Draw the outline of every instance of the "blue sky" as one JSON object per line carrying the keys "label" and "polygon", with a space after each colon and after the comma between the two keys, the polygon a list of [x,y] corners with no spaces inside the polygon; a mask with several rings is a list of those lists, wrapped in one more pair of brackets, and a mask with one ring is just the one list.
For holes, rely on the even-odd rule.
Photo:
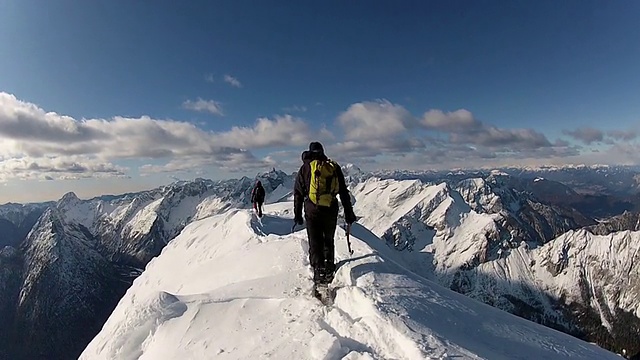
{"label": "blue sky", "polygon": [[62,1],[8,0],[0,1],[0,136],[5,140],[0,150],[0,177],[7,189],[0,202],[51,200],[72,189],[82,196],[142,189],[197,176],[216,178],[250,175],[275,167],[291,171],[299,165],[299,154],[311,140],[322,139],[330,156],[368,168],[431,168],[578,163],[639,163],[637,134],[640,117],[640,40],[640,3],[627,1],[420,1],[388,2],[376,1],[328,2],[242,1]]}

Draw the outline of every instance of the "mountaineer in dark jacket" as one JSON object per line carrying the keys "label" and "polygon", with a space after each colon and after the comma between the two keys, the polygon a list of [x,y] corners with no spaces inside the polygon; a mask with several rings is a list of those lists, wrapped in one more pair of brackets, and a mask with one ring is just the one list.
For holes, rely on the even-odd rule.
{"label": "mountaineer in dark jacket", "polygon": [[344,211],[346,223],[350,224],[356,221],[350,197],[341,168],[338,164],[328,159],[321,144],[313,141],[309,146],[309,150],[302,153],[303,164],[297,174],[294,190],[294,219],[296,224],[303,224],[302,210],[304,206],[306,225],[309,243],[309,260],[314,272],[314,283],[319,284],[329,284],[333,279],[335,270],[334,247],[334,235],[336,230],[339,207],[336,195],[339,195]]}
{"label": "mountaineer in dark jacket", "polygon": [[265,198],[265,191],[261,183],[261,181],[257,181],[257,182],[252,191],[251,200],[253,204],[253,208],[257,211],[258,217],[262,217],[263,213],[262,212],[262,206],[264,202]]}

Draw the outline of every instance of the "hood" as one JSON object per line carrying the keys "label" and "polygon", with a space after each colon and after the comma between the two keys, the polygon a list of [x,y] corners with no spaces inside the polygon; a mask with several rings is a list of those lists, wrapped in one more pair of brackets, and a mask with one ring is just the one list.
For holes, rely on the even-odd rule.
{"label": "hood", "polygon": [[323,153],[313,152],[307,150],[303,152],[301,156],[302,160],[304,163],[308,163],[314,160],[328,160],[327,156]]}

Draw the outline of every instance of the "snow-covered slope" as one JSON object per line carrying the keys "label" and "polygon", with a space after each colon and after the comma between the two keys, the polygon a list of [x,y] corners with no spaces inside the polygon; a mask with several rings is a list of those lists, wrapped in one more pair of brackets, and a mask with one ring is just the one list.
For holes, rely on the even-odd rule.
{"label": "snow-covered slope", "polygon": [[59,211],[53,208],[47,210],[36,224],[23,245],[24,254],[22,267],[24,271],[19,289],[15,319],[9,333],[16,341],[12,347],[17,358],[35,358],[45,354],[51,359],[61,359],[70,354],[77,354],[81,349],[82,343],[90,340],[91,334],[99,329],[107,305],[116,301],[127,286],[119,282],[115,270],[99,252],[96,239],[81,225],[66,223]]}
{"label": "snow-covered slope", "polygon": [[11,203],[0,205],[0,250],[5,246],[17,247],[20,244],[47,207],[51,206],[54,203],[18,204]]}
{"label": "snow-covered slope", "polygon": [[[354,209],[357,215],[362,216],[360,223],[398,249],[417,253],[403,255],[416,266],[432,262],[437,274],[443,276],[475,261],[486,253],[491,239],[490,235],[497,232],[495,224],[495,216],[491,214],[482,214],[473,210],[457,192],[451,190],[447,184],[443,183],[436,185],[425,184],[417,180],[398,181],[372,178],[355,186],[352,190],[356,201]],[[429,276],[425,271],[422,275]]]}
{"label": "snow-covered slope", "polygon": [[[631,299],[635,293],[627,291],[625,282],[603,282],[608,276],[582,276],[580,287],[565,288],[544,277],[525,260],[533,257],[533,264],[547,261],[537,248],[554,248],[556,239],[566,232],[596,223],[592,216],[599,218],[599,224],[586,228],[603,235],[607,241],[620,236],[617,231],[637,228],[637,213],[606,220],[588,214],[611,213],[622,204],[617,200],[605,211],[597,211],[603,199],[581,201],[581,209],[590,208],[588,212],[569,206],[577,195],[564,185],[536,177],[531,178],[507,176],[503,171],[410,172],[406,171],[366,173],[347,163],[343,168],[352,192],[358,221],[394,250],[385,253],[384,264],[397,263],[422,277],[436,281],[442,285],[525,317],[558,327],[608,348],[618,350],[636,344],[640,331],[639,318],[630,310],[623,310],[617,296]],[[98,253],[97,263],[110,265],[104,274],[115,274],[116,281],[127,286],[162,249],[190,223],[250,207],[249,196],[256,179],[246,177],[236,180],[211,181],[202,179],[178,182],[145,192],[83,200],[70,193],[56,203],[27,205],[0,205],[0,300],[0,319],[24,319],[26,312],[17,313],[17,303],[24,278],[44,264],[73,264],[78,268],[92,268],[87,263]],[[18,246],[46,207],[52,207],[63,225],[57,229],[61,251],[49,252],[45,246],[32,249],[33,266],[24,267],[26,246]],[[292,200],[293,177],[275,169],[258,175],[267,192],[267,205],[284,217],[291,217],[291,207],[279,208],[279,202]],[[51,285],[70,293],[107,284],[102,272],[95,271],[96,276],[77,277],[76,282],[61,282]],[[634,261],[606,262],[615,277],[637,281],[638,276]],[[115,299],[110,305],[101,307],[95,303],[85,302],[74,307],[65,307],[71,312],[87,309],[104,315],[92,317],[101,323],[116,305]],[[55,337],[61,334],[76,342],[75,331],[84,329],[82,324],[53,325],[47,330]],[[575,246],[576,256],[586,256],[594,267],[601,254],[589,246]],[[588,262],[569,260],[573,274],[595,273],[585,267]],[[48,279],[64,279],[65,275],[50,274],[34,279],[35,288],[43,288]],[[273,232],[274,226],[266,223],[273,218],[266,218],[264,226],[253,226],[251,235]],[[15,349],[17,342],[0,337],[0,359],[5,349]],[[593,169],[613,185],[626,186],[626,182],[614,181],[603,169]],[[631,246],[614,247],[627,259],[634,259]],[[49,294],[41,290],[33,298],[44,302]],[[0,328],[0,334],[14,328],[8,320]],[[600,297],[602,287],[606,288],[605,302],[593,300]],[[48,266],[55,272],[64,272],[65,266]],[[277,233],[285,234],[291,230],[283,224]],[[584,299],[567,306],[566,299]],[[52,305],[51,314],[63,310]],[[569,177],[583,177],[583,170]],[[610,334],[602,319],[609,321]],[[8,239],[11,247],[1,249]],[[535,290],[529,285],[535,276]],[[87,250],[87,256],[74,256]],[[36,232],[30,237],[44,236]],[[92,244],[89,251],[83,244]],[[84,234],[83,241],[75,235]],[[29,343],[19,345],[29,349]]]}
{"label": "snow-covered slope", "polygon": [[8,246],[0,249],[0,320],[0,335],[0,359],[7,359],[11,358],[8,349],[13,345],[15,341],[11,335],[13,328],[15,312],[19,290],[21,285],[20,272],[22,265],[21,260],[16,249]]}
{"label": "snow-covered slope", "polygon": [[[417,273],[456,291],[521,316],[565,331],[618,351],[627,350],[631,355],[640,352],[640,317],[627,299],[637,298],[640,279],[637,247],[640,241],[621,240],[635,237],[627,232],[609,231],[637,227],[637,216],[628,215],[593,227],[610,236],[595,237],[585,230],[576,232],[583,220],[565,209],[539,202],[510,177],[499,174],[492,174],[484,178],[469,178],[450,185],[445,182],[434,184],[416,180],[397,180],[372,177],[353,186],[356,214],[362,218],[358,221],[397,250],[391,257]],[[548,270],[536,272],[536,266],[557,271],[572,267],[569,278],[558,283],[562,276],[550,276]]]}
{"label": "snow-covered slope", "polygon": [[[524,310],[520,306],[524,300],[529,313],[524,315],[555,327],[564,327],[566,331],[581,335],[586,334],[613,349],[624,350],[631,354],[640,352],[638,340],[640,333],[640,306],[638,302],[640,292],[640,232],[625,231],[605,236],[594,235],[586,230],[578,230],[569,232],[539,248],[529,249],[525,246],[513,250],[505,258],[481,264],[472,272],[465,274],[465,282],[468,287],[463,292],[478,299],[514,313],[520,313]],[[568,306],[564,307],[552,306],[559,302]]]}
{"label": "snow-covered slope", "polygon": [[[156,189],[136,194],[111,198],[97,198],[85,201],[79,199],[72,193],[67,194],[55,205],[67,222],[82,225],[99,238],[104,250],[112,260],[131,266],[142,268],[148,261],[157,256],[170,239],[174,238],[188,223],[208,216],[221,213],[233,208],[242,208],[248,206],[250,193],[255,181],[246,177],[238,180],[213,181],[202,179],[186,182],[179,182]],[[257,178],[262,181],[270,201],[277,201],[288,195],[292,186],[291,176],[275,169],[267,173],[259,174]]]}
{"label": "snow-covered slope", "polygon": [[348,257],[343,230],[337,230],[337,258],[341,263],[335,281],[337,288],[335,306],[326,309],[310,296],[311,276],[306,257],[307,243],[304,229],[291,233],[291,202],[266,205],[266,215],[260,222],[246,210],[234,210],[197,221],[189,225],[151,262],[122,299],[102,330],[81,355],[80,359],[248,359],[271,358],[320,359],[440,359],[448,358],[484,359],[617,359],[616,355],[572,337],[487,306],[441,287],[409,271],[392,259],[394,251],[364,226],[355,225],[351,239],[355,253]]}
{"label": "snow-covered slope", "polygon": [[[73,193],[68,193],[57,202],[40,206],[19,206],[11,203],[0,208],[0,242],[0,290],[4,290],[0,297],[1,332],[5,336],[0,343],[0,355],[15,359],[29,359],[40,356],[50,359],[65,359],[77,356],[99,329],[133,280],[151,259],[158,255],[170,240],[174,237],[190,222],[235,208],[248,207],[248,198],[255,180],[245,178],[238,180],[213,181],[201,179],[176,183],[149,191],[119,196],[105,196],[83,201]],[[276,170],[259,175],[268,194],[286,196],[284,189],[291,185],[290,176]],[[22,224],[28,224],[33,221],[21,237]],[[11,336],[17,341],[6,340]],[[6,243],[12,246],[3,249]]]}

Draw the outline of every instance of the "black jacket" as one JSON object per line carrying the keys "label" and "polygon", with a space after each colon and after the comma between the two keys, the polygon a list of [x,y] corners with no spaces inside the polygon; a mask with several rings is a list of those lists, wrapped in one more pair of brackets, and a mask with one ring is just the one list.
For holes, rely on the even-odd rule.
{"label": "black jacket", "polygon": [[252,203],[263,203],[265,198],[265,191],[261,183],[259,183],[253,188],[252,193],[251,199]]}
{"label": "black jacket", "polygon": [[[302,155],[303,164],[298,171],[294,188],[294,214],[296,218],[302,218],[302,210],[304,205],[306,217],[313,217],[314,213],[318,210],[317,206],[310,201],[307,197],[309,192],[311,177],[311,169],[310,162],[314,160],[327,160],[326,154],[306,151]],[[351,201],[350,194],[347,188],[344,176],[340,167],[338,165],[337,170],[339,189],[339,196],[345,212],[345,220],[350,223],[356,220]],[[332,206],[337,213],[338,204],[336,200]]]}

